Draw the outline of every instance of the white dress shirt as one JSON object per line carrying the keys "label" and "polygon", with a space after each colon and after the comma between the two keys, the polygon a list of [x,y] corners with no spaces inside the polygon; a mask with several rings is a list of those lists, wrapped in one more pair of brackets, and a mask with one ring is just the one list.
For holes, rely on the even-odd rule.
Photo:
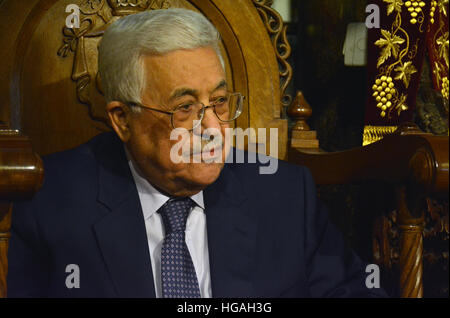
{"label": "white dress shirt", "polygon": [[[156,297],[160,298],[162,296],[161,281],[161,249],[165,234],[163,222],[161,216],[157,211],[169,198],[156,189],[143,177],[131,156],[125,148],[127,154],[128,162],[137,188],[144,217],[149,249],[155,287]],[[192,259],[199,284],[200,292],[202,298],[211,298],[211,289],[209,259],[206,224],[206,217],[204,210],[203,192],[200,192],[190,197],[197,204],[192,209],[189,214],[186,225],[185,238],[188,249]]]}

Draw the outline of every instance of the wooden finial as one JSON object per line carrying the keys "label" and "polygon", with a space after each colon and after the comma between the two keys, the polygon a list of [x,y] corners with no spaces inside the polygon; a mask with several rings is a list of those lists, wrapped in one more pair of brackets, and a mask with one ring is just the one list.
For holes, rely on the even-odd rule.
{"label": "wooden finial", "polygon": [[305,131],[309,131],[310,129],[306,121],[312,114],[312,110],[310,106],[304,97],[303,93],[301,91],[297,91],[297,95],[292,103],[289,107],[287,111],[288,116],[295,122],[295,124],[292,129],[295,130]]}
{"label": "wooden finial", "polygon": [[308,118],[312,115],[312,109],[304,97],[302,92],[298,91],[294,100],[287,110],[287,114],[295,123],[292,129],[291,142],[291,147],[296,148],[319,148],[319,141],[317,140],[316,131],[310,130],[310,128],[306,122]]}

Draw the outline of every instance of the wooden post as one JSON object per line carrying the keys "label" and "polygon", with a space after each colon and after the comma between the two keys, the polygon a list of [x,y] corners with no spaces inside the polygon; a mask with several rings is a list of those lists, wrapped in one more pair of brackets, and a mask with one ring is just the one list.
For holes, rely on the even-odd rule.
{"label": "wooden post", "polygon": [[402,186],[397,189],[397,203],[399,215],[398,221],[399,227],[399,242],[400,254],[399,259],[400,281],[400,290],[402,298],[423,298],[423,263],[422,259],[423,251],[423,238],[424,218],[422,210],[421,212],[419,201],[423,197],[412,191],[408,193],[406,186]]}
{"label": "wooden post", "polygon": [[7,260],[8,242],[10,235],[11,216],[12,204],[3,202],[0,205],[0,298],[6,298],[6,279],[8,267]]}
{"label": "wooden post", "polygon": [[31,197],[38,191],[42,184],[44,175],[42,162],[39,156],[33,152],[31,142],[29,138],[20,134],[17,130],[0,129],[0,297],[6,297],[6,279],[8,268],[7,254],[11,223],[12,203],[15,200],[26,199]]}
{"label": "wooden post", "polygon": [[296,96],[294,100],[287,110],[288,115],[295,123],[292,129],[291,140],[291,148],[304,149],[319,149],[319,142],[316,135],[316,131],[312,131],[306,122],[306,120],[312,115],[312,110],[309,104],[308,104],[301,91],[298,91]]}

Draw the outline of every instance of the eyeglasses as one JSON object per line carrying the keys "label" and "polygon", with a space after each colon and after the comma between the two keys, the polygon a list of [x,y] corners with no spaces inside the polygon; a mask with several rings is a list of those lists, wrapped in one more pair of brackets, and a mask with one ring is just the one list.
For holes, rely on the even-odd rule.
{"label": "eyeglasses", "polygon": [[127,102],[126,104],[132,107],[139,107],[144,109],[156,111],[162,113],[171,115],[171,123],[173,128],[183,128],[191,131],[199,126],[204,116],[206,109],[212,107],[217,118],[222,122],[227,123],[232,121],[239,117],[242,112],[244,96],[239,93],[227,93],[225,96],[221,96],[212,101],[210,105],[206,106],[202,102],[185,103],[178,106],[172,111],[168,111],[155,108],[132,102]]}

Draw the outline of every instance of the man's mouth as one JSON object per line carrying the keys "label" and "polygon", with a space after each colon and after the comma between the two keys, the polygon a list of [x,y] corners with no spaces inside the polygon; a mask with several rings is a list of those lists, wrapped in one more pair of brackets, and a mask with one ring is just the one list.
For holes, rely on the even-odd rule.
{"label": "man's mouth", "polygon": [[219,144],[214,146],[210,145],[205,145],[200,149],[195,149],[197,150],[191,149],[189,152],[183,153],[184,158],[185,157],[191,157],[195,156],[200,157],[213,158],[218,156],[222,154],[223,148],[223,144]]}
{"label": "man's mouth", "polygon": [[[206,146],[202,148],[202,150],[193,151],[192,149],[191,154],[192,155],[200,155],[198,154],[204,155],[208,155],[208,154],[212,156],[221,152],[222,150],[222,145],[218,145],[212,148],[210,147],[212,146],[206,147]],[[206,148],[208,149],[205,149]]]}

